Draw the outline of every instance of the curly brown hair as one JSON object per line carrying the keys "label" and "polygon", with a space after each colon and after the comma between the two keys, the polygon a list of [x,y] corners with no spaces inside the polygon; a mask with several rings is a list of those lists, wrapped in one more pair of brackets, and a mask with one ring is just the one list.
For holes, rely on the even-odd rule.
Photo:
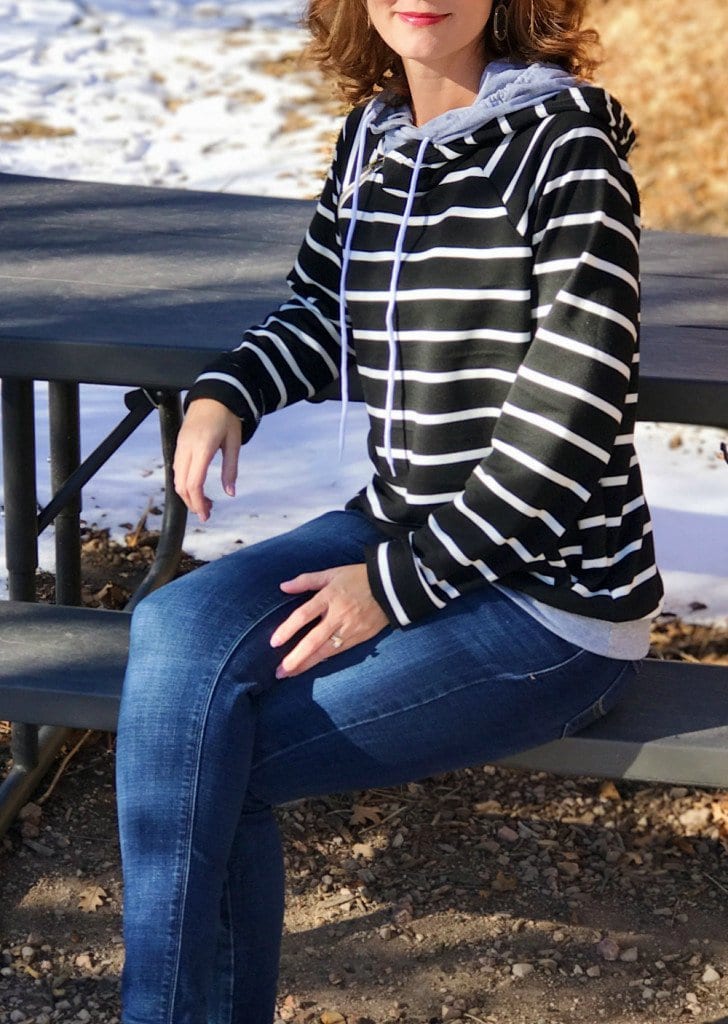
{"label": "curly brown hair", "polygon": [[[409,91],[401,59],[382,39],[368,21],[366,0],[309,0],[303,20],[312,37],[308,50],[310,56],[325,72],[333,77],[342,96],[352,103],[362,102],[384,88],[409,99]],[[529,64],[541,61],[552,63],[583,79],[589,80],[600,62],[595,53],[600,38],[595,30],[581,28],[587,0],[511,0],[508,4],[508,32],[504,43],[497,42],[493,29],[493,16],[489,18],[483,38],[484,52],[491,58],[508,58]]]}

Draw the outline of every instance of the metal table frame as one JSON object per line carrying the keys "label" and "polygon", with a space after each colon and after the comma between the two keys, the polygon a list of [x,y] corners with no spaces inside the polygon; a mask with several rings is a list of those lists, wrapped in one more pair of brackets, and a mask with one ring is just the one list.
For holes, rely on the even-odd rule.
{"label": "metal table frame", "polygon": [[[48,382],[52,500],[38,513],[36,477],[34,382],[30,380],[3,379],[1,392],[5,510],[6,550],[10,600],[35,602],[38,561],[38,535],[55,521],[56,595],[57,604],[80,605],[81,599],[80,493],[82,488],[154,409],[158,410],[165,471],[165,500],[161,532],[154,563],[126,606],[130,611],[144,596],[173,578],[179,561],[186,524],[187,509],[174,490],[172,462],[176,440],[182,417],[179,393],[137,389],[126,394],[127,415],[85,461],[81,463],[79,384],[64,382]],[[11,751],[13,766],[0,787],[0,835],[37,786],[70,733],[70,729],[15,722],[11,724]]]}

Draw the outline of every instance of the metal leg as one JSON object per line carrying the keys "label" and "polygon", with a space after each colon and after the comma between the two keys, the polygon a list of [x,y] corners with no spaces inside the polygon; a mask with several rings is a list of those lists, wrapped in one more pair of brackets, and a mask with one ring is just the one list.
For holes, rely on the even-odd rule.
{"label": "metal leg", "polygon": [[[3,378],[1,391],[4,477],[5,487],[5,542],[11,600],[34,601],[37,560],[35,438],[33,383]],[[0,788],[0,836],[4,833],[21,807],[30,797],[70,733],[68,729],[56,727],[43,727],[22,723],[12,723],[11,749],[14,765]]]}
{"label": "metal leg", "polygon": [[[49,382],[49,405],[51,476],[52,493],[56,494],[80,464],[80,436],[79,391],[78,385],[73,383]],[[81,494],[80,489],[55,517],[56,580],[55,599],[57,604],[78,606],[81,602],[80,528]]]}
{"label": "metal leg", "polygon": [[173,460],[177,436],[183,417],[179,394],[164,393],[157,396],[160,421],[161,439],[165,470],[165,500],[162,526],[154,563],[126,606],[126,610],[132,610],[145,596],[172,579],[179,563],[186,525],[187,508],[174,490]]}
{"label": "metal leg", "polygon": [[5,541],[10,600],[35,601],[35,576],[38,563],[36,522],[37,512],[35,459],[35,430],[33,384],[29,381],[3,379],[2,384],[2,420],[5,508]]}
{"label": "metal leg", "polygon": [[[0,786],[0,837],[4,834],[12,823],[21,807],[30,800],[42,779],[52,764],[59,750],[71,735],[72,730],[64,727],[48,726],[13,725],[12,751],[15,763]],[[17,729],[21,730],[17,737],[25,735],[24,730],[32,730],[36,737],[35,746],[36,759],[34,765],[19,763],[17,750],[25,745],[25,739],[16,738]],[[30,751],[19,749],[21,759]]]}

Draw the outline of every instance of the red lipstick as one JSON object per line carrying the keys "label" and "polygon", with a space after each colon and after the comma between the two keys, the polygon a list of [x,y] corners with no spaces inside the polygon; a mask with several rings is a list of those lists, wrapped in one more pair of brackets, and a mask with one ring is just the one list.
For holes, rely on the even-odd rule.
{"label": "red lipstick", "polygon": [[428,27],[439,23],[444,20],[449,15],[445,14],[441,15],[418,12],[402,11],[404,12],[397,12],[398,16],[409,24],[419,27]]}

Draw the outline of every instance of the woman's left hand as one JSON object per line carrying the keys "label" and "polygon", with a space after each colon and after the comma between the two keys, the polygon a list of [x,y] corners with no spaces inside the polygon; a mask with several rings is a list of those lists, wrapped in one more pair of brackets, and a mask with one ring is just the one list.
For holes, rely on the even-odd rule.
{"label": "woman's left hand", "polygon": [[[271,646],[276,647],[283,645],[308,624],[320,619],[283,660],[276,670],[276,678],[298,675],[335,654],[353,647],[377,635],[388,623],[386,615],[373,596],[369,584],[365,564],[354,564],[300,575],[279,585],[288,595],[316,591],[313,597],[294,611],[276,630],[271,639]],[[341,643],[332,644],[332,637],[341,639]]]}

